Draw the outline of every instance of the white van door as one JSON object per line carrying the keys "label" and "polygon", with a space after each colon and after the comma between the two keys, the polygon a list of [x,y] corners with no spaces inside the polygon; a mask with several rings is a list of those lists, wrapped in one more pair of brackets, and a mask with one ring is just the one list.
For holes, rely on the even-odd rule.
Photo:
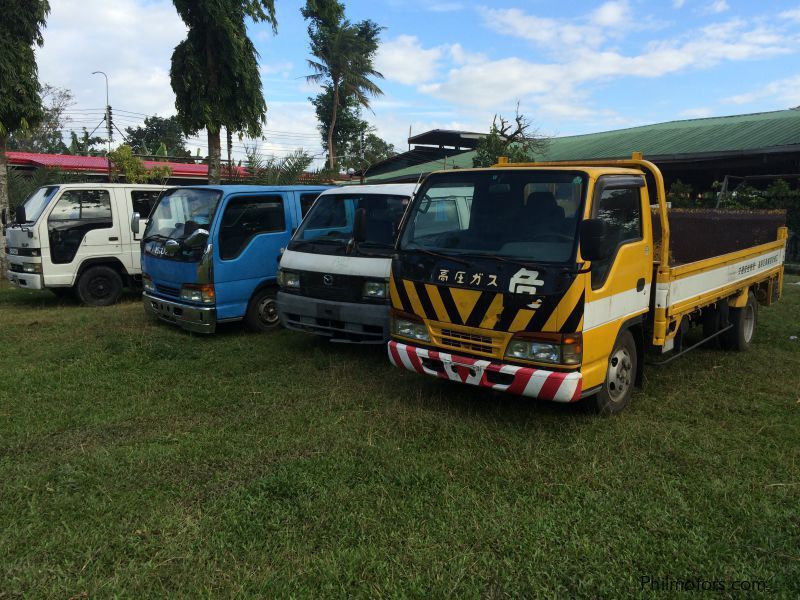
{"label": "white van door", "polygon": [[[148,220],[149,215],[156,203],[162,190],[149,188],[126,188],[125,206],[128,217],[128,225],[122,228],[127,234],[128,244],[128,251],[131,267],[128,272],[133,275],[141,274],[141,253],[140,242]],[[139,233],[134,234],[130,227],[130,221],[133,213],[138,213],[140,217],[139,222]]]}

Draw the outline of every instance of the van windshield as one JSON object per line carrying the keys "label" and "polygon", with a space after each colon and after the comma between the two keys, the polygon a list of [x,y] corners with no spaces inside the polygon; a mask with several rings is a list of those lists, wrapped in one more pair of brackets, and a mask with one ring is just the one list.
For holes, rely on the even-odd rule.
{"label": "van windshield", "polygon": [[514,170],[493,170],[434,174],[428,178],[416,196],[401,237],[400,250],[434,251],[447,255],[475,255],[547,263],[566,263],[575,255],[578,224],[581,216],[587,181],[587,174],[575,171]]}
{"label": "van windshield", "polygon": [[49,186],[39,188],[32,193],[23,203],[25,214],[25,218],[27,222],[36,222],[58,189],[58,186]]}
{"label": "van windshield", "polygon": [[351,193],[322,194],[315,202],[292,239],[289,248],[295,250],[317,252],[325,252],[324,246],[343,248],[352,240],[355,210],[365,209],[365,239],[360,245],[378,248],[393,249],[396,231],[409,200],[409,196],[355,192]]}
{"label": "van windshield", "polygon": [[182,239],[198,228],[209,228],[213,220],[216,209],[222,194],[216,190],[212,190],[185,188],[179,188],[166,192],[160,199],[149,220],[143,236],[145,240],[152,237],[159,237],[167,239]]}

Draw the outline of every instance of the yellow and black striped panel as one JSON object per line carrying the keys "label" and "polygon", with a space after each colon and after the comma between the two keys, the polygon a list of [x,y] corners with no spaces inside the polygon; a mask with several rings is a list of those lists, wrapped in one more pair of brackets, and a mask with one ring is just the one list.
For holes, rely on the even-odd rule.
{"label": "yellow and black striped panel", "polygon": [[537,309],[529,308],[530,299],[502,292],[474,290],[415,282],[393,276],[390,281],[390,293],[392,306],[399,310],[415,314],[429,320],[476,328],[510,332],[560,332],[569,333],[580,331],[583,323],[584,301],[584,277],[576,277],[563,294],[540,296],[541,304]]}

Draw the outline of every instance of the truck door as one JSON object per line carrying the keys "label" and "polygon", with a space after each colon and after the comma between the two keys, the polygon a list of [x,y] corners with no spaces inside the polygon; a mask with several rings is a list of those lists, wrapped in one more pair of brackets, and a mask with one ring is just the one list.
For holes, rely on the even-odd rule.
{"label": "truck door", "polygon": [[250,297],[257,286],[265,280],[275,280],[280,250],[287,245],[290,235],[289,228],[293,222],[292,207],[288,193],[269,192],[264,194],[238,194],[228,198],[218,223],[214,253],[214,280],[216,292],[218,319],[238,318],[244,316]]}
{"label": "truck door", "polygon": [[134,213],[140,214],[139,227],[139,233],[134,234],[129,227],[124,229],[130,234],[130,247],[129,247],[131,267],[131,273],[141,273],[141,252],[140,243],[149,215],[161,194],[161,190],[145,189],[130,189],[125,192],[129,192],[128,196],[125,200],[127,213],[130,217]]}
{"label": "truck door", "polygon": [[584,338],[584,389],[600,385],[605,377],[607,358],[612,349],[621,325],[630,319],[647,311],[649,307],[650,289],[653,271],[653,261],[651,244],[652,236],[648,202],[643,178],[638,176],[601,176],[595,185],[589,216],[605,221],[611,254],[606,260],[592,263],[591,272],[587,275],[583,332]]}
{"label": "truck door", "polygon": [[[120,234],[120,216],[111,197],[113,190],[98,188],[85,188],[81,189],[67,189],[61,195],[48,216],[48,227],[49,257],[53,265],[79,264],[87,258],[120,254],[121,249]],[[48,283],[70,283],[76,269],[61,269],[63,277],[58,277],[59,268],[54,270],[55,281],[48,277]]]}

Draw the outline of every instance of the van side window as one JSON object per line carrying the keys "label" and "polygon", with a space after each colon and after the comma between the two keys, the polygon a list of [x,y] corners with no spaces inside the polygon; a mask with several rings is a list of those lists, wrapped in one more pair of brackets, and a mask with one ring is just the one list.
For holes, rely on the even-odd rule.
{"label": "van side window", "polygon": [[608,247],[612,249],[613,255],[601,262],[596,261],[592,266],[592,287],[596,288],[602,285],[615,258],[617,248],[623,244],[642,239],[642,222],[640,189],[632,187],[619,189],[605,189],[593,209],[593,217],[605,221],[608,235]]}
{"label": "van side window", "polygon": [[286,227],[285,220],[283,198],[279,196],[249,196],[233,198],[228,204],[221,220],[219,237],[220,243],[220,255],[222,259],[233,259],[241,253],[253,237],[263,233],[285,231]]}
{"label": "van side window", "polygon": [[300,195],[301,218],[305,216],[312,206],[314,202],[320,194],[322,192],[317,192],[315,193],[308,193]]}
{"label": "van side window", "polygon": [[131,196],[133,212],[139,213],[139,214],[142,219],[146,219],[149,215],[158,199],[161,192],[160,190],[131,190]]}
{"label": "van side window", "polygon": [[48,217],[48,222],[61,221],[108,221],[107,227],[112,227],[112,213],[109,193],[105,190],[67,190],[62,195]]}

